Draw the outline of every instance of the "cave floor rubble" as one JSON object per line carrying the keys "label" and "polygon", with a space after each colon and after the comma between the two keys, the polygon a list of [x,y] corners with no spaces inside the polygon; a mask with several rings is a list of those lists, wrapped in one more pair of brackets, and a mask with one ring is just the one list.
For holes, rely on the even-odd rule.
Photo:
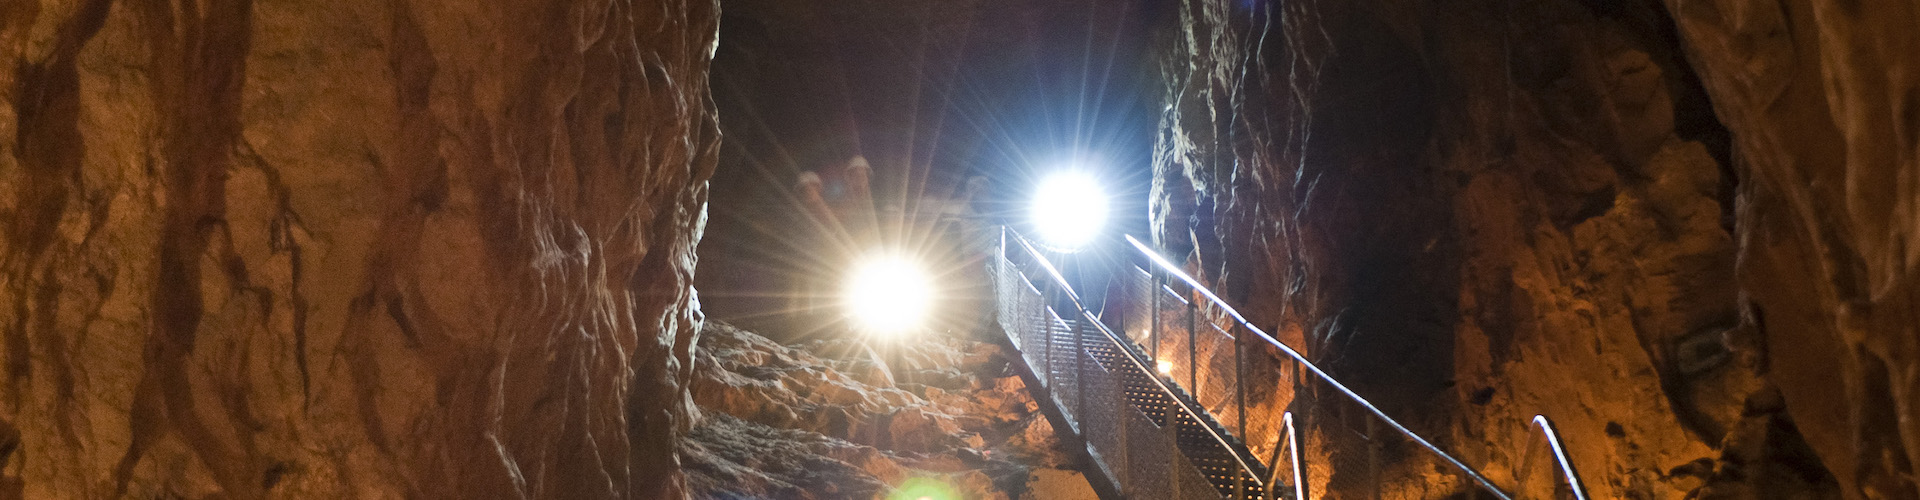
{"label": "cave floor rubble", "polygon": [[1061,442],[1009,361],[1013,355],[999,345],[956,332],[870,350],[852,338],[817,340],[789,346],[724,323],[709,322],[698,342],[692,396],[704,416],[680,445],[691,489],[698,498],[867,499],[871,498],[1070,499],[1097,498],[1081,471],[1083,460]]}

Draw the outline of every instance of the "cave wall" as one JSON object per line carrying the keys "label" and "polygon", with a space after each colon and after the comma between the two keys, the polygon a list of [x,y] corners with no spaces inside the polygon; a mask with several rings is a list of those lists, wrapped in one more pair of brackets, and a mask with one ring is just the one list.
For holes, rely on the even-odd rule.
{"label": "cave wall", "polygon": [[1758,334],[1747,340],[1760,351],[1802,433],[1853,498],[1920,498],[1915,479],[1920,457],[1920,412],[1920,332],[1915,331],[1917,232],[1920,219],[1920,55],[1920,3],[1905,1],[1824,2],[1668,1],[1688,50],[1714,100],[1716,113],[1733,133],[1742,180],[1739,200],[1740,280]]}
{"label": "cave wall", "polygon": [[714,0],[507,2],[228,0],[140,2],[26,0],[0,6],[0,325],[0,498],[213,497],[675,497],[684,493],[672,447],[693,417],[686,386],[700,316],[691,281],[718,135],[705,81],[719,18]]}
{"label": "cave wall", "polygon": [[1526,420],[1538,412],[1557,420],[1595,497],[1913,497],[1913,394],[1917,360],[1907,236],[1914,226],[1917,121],[1915,6],[1910,2],[1481,2],[1243,2],[1185,1],[1165,70],[1169,85],[1156,156],[1152,208],[1156,239],[1278,337],[1293,343],[1404,421],[1508,486],[1529,439]]}

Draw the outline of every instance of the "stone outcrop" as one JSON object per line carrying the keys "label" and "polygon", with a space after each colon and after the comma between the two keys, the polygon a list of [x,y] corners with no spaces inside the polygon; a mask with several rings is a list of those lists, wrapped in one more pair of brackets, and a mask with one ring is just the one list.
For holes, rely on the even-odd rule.
{"label": "stone outcrop", "polygon": [[231,0],[139,2],[26,0],[0,3],[0,340],[0,498],[223,497],[669,498],[684,494],[673,443],[693,422],[686,388],[699,316],[691,284],[718,135],[705,81],[719,16],[715,0],[507,2]]}
{"label": "stone outcrop", "polygon": [[1508,486],[1530,439],[1525,419],[1542,412],[1558,421],[1595,497],[1790,497],[1913,498],[1914,437],[1912,379],[1920,354],[1910,316],[1916,164],[1915,6],[1908,2],[1457,2],[1441,4],[1401,1],[1260,3],[1185,1],[1170,65],[1152,200],[1157,240],[1283,340],[1293,342],[1384,407]]}
{"label": "stone outcrop", "polygon": [[934,498],[1034,498],[1057,499],[1093,498],[1093,489],[1077,469],[1083,465],[1056,435],[1000,346],[964,338],[935,336],[908,344],[876,343],[871,350],[855,339],[817,340],[791,348],[724,323],[709,322],[698,347],[693,396],[706,417],[683,444],[694,494],[707,498],[765,497],[784,498],[920,498],[916,491],[945,492]]}
{"label": "stone outcrop", "polygon": [[1740,177],[1738,212],[1739,276],[1750,334],[1742,338],[1780,388],[1783,405],[1850,498],[1920,498],[1920,421],[1912,417],[1920,412],[1920,331],[1916,331],[1920,248],[1920,110],[1920,4],[1910,1],[1820,2],[1668,1],[1685,47],[1733,140]]}

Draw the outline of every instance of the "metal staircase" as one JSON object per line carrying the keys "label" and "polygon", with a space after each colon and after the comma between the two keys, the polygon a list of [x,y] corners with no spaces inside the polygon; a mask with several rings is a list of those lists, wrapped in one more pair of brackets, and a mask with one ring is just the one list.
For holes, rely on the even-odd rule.
{"label": "metal staircase", "polygon": [[[1076,385],[1078,401],[1071,405],[1082,412],[1081,421],[1103,421],[1123,408],[1097,408],[1087,403],[1089,399],[1109,398],[1123,401],[1141,414],[1146,421],[1172,438],[1173,447],[1222,496],[1256,498],[1263,495],[1260,478],[1265,476],[1264,467],[1208,413],[1184,411],[1199,406],[1178,384],[1160,383],[1131,360],[1144,356],[1136,346],[1126,346],[1089,331],[1081,321],[1061,320],[1050,330],[1049,347],[1056,350],[1054,359],[1070,359],[1077,354],[1085,354],[1080,366],[1057,365],[1049,378],[1055,381],[1086,379],[1085,385]],[[1174,417],[1173,427],[1169,428],[1167,415]],[[1110,428],[1120,428],[1121,422],[1115,421]]]}
{"label": "metal staircase", "polygon": [[[1148,499],[1239,499],[1316,498],[1336,491],[1313,492],[1310,483],[1336,489],[1340,497],[1381,497],[1383,447],[1393,438],[1444,472],[1425,490],[1483,498],[1588,497],[1550,421],[1539,415],[1532,420],[1544,436],[1563,480],[1544,494],[1515,495],[1386,415],[1285,344],[1246,322],[1234,309],[1142,243],[1127,237],[1145,266],[1122,270],[1117,303],[1106,304],[1107,318],[1092,312],[1045,252],[1004,226],[988,253],[998,322],[1034,377],[1040,400],[1064,416],[1069,431],[1080,437],[1098,470],[1122,497]],[[1347,415],[1316,422],[1316,433],[1297,433],[1296,414]]]}

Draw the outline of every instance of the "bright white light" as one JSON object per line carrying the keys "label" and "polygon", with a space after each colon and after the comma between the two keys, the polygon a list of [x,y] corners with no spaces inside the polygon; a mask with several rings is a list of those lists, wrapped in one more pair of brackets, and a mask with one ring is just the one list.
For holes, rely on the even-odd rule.
{"label": "bright white light", "polygon": [[1099,183],[1088,173],[1080,171],[1061,171],[1047,176],[1039,185],[1032,203],[1032,217],[1041,239],[1049,245],[1068,251],[1076,250],[1092,240],[1103,229],[1108,213],[1108,200]]}
{"label": "bright white light", "polygon": [[870,334],[893,336],[921,327],[933,301],[934,290],[928,275],[914,262],[894,255],[874,255],[856,263],[846,284],[844,304],[860,329]]}
{"label": "bright white light", "polygon": [[1161,360],[1157,362],[1157,371],[1164,375],[1171,375],[1173,368],[1173,364],[1168,361]]}

